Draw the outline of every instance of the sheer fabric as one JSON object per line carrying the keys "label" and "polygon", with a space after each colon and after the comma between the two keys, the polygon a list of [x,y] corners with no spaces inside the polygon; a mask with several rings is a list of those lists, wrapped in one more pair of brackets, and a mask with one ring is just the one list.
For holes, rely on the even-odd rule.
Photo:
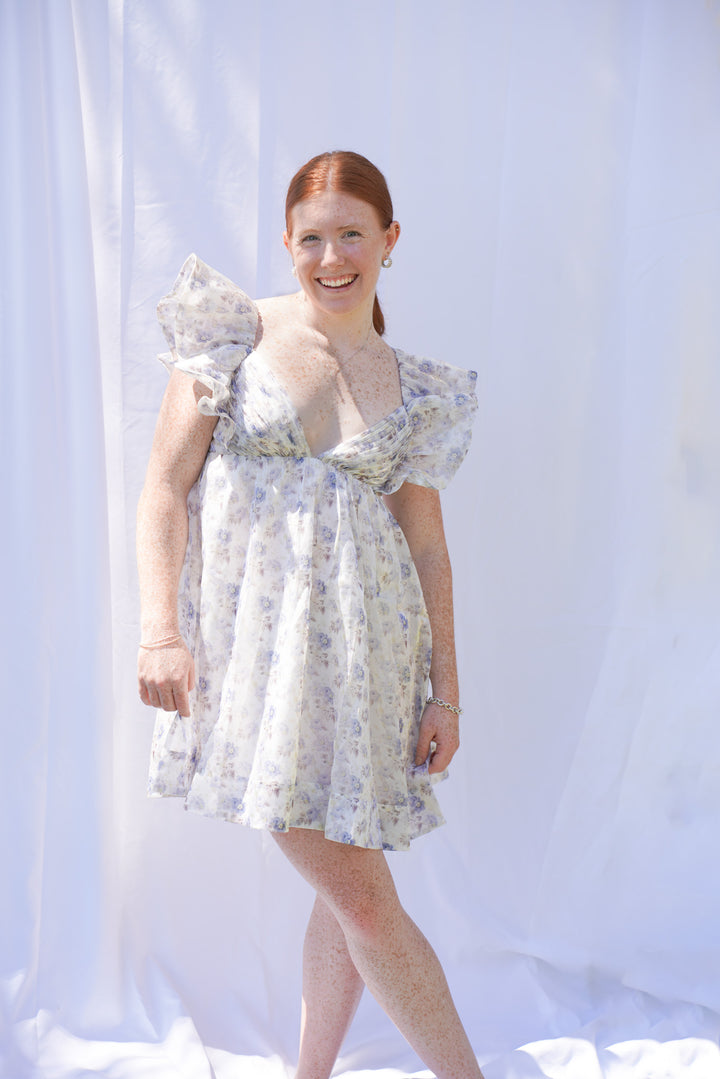
{"label": "sheer fabric", "polygon": [[[488,1079],[717,1075],[720,996],[718,731],[720,570],[719,427],[720,161],[718,0],[599,0],[595,3],[379,0],[349,8],[315,3],[9,0],[0,6],[3,418],[5,617],[1,929],[2,1073],[10,1079],[79,1079],[83,1075],[278,1078],[295,1054],[301,935],[312,898],[264,837],[144,798],[152,715],[138,703],[133,673],[138,630],[132,523],[165,375],[148,361],[162,346],[154,303],[187,251],[196,248],[256,297],[294,288],[281,238],[284,186],[295,168],[318,150],[340,145],[364,152],[387,172],[403,233],[380,285],[392,345],[478,371],[479,415],[473,449],[443,503],[454,568],[463,701],[463,746],[442,793],[447,826],[392,862],[402,897],[439,952]],[[364,1000],[337,1072],[403,1076],[420,1067],[369,997]]]}
{"label": "sheer fabric", "polygon": [[431,630],[419,577],[404,535],[382,498],[408,481],[437,490],[447,485],[467,454],[476,406],[475,374],[435,360],[395,352],[403,403],[362,431],[314,455],[288,392],[254,349],[259,314],[254,302],[234,283],[191,254],[158,312],[171,352],[160,357],[166,365],[195,377],[212,392],[197,401],[200,412],[219,417],[202,471],[188,496],[188,541],[179,584],[179,627],[195,660],[198,679],[189,696],[189,716],[159,711],[152,746],[149,791],[156,796],[182,797],[186,808],[205,815],[282,833],[295,826],[322,830],[327,839],[373,849],[408,850],[411,841],[444,823],[426,763],[416,766],[414,758],[430,674]]}

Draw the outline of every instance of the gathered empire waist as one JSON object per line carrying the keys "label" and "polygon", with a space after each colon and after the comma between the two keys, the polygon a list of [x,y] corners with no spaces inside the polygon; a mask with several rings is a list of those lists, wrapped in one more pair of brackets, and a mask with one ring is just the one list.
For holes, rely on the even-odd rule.
{"label": "gathered empire waist", "polygon": [[386,493],[388,482],[393,472],[396,455],[391,452],[393,446],[399,456],[407,428],[395,427],[391,433],[386,427],[371,435],[365,432],[319,454],[299,451],[298,447],[272,443],[270,439],[262,439],[262,446],[246,434],[223,441],[212,441],[211,455],[215,454],[233,457],[262,471],[262,462],[301,466],[303,470],[317,470],[318,477],[329,471],[339,473],[352,479],[373,490],[377,494]]}

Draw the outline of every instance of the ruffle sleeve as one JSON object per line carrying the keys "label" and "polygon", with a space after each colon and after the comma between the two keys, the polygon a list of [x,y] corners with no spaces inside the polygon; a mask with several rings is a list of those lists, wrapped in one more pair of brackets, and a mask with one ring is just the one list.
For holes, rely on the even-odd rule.
{"label": "ruffle sleeve", "polygon": [[429,488],[442,489],[449,483],[467,454],[471,440],[473,423],[478,405],[476,393],[477,373],[456,367],[434,359],[409,356],[403,353],[400,357],[405,404],[411,430],[402,459],[392,478],[391,490],[395,490],[405,481]]}
{"label": "ruffle sleeve", "polygon": [[205,415],[217,415],[220,419],[215,439],[225,444],[232,435],[234,424],[228,412],[231,380],[234,372],[254,347],[258,321],[258,311],[254,302],[233,282],[192,254],[185,261],[171,291],[157,304],[158,319],[171,351],[160,354],[159,358],[169,370],[177,369],[192,375],[211,391],[211,395],[200,398],[197,409]]}

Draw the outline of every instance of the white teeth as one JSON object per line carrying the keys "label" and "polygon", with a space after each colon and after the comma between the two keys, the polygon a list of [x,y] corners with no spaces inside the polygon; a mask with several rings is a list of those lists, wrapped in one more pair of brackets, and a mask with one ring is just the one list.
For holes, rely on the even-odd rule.
{"label": "white teeth", "polygon": [[332,288],[340,287],[348,284],[352,282],[356,275],[350,275],[341,278],[333,279],[318,279],[322,285]]}

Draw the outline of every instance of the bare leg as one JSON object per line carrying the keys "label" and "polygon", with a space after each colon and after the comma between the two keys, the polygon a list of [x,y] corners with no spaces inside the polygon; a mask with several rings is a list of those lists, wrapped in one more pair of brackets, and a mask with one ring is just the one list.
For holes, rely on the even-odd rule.
{"label": "bare leg", "polygon": [[360,1000],[364,985],[349,954],[343,932],[334,915],[323,899],[317,896],[306,933],[303,957],[303,1005],[299,1061],[295,1079],[329,1079],[335,1062]]}
{"label": "bare leg", "polygon": [[[292,829],[287,833],[274,833],[274,837],[291,862],[326,902],[344,933],[349,955],[366,985],[428,1068],[432,1069],[439,1079],[484,1079],[453,1003],[442,969],[430,945],[401,906],[383,853],[328,841],[321,832],[307,829]],[[327,1072],[302,1072],[302,1079],[326,1079]]]}

